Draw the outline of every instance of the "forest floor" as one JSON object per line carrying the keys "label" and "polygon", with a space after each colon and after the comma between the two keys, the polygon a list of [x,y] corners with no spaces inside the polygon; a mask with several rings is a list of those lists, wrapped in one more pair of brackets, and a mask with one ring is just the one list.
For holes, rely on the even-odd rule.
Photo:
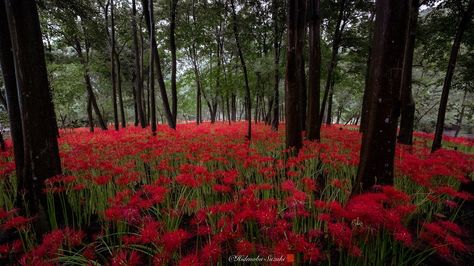
{"label": "forest floor", "polygon": [[436,262],[455,265],[468,263],[472,258],[472,233],[464,227],[472,226],[472,195],[461,187],[470,186],[474,171],[474,141],[466,138],[445,137],[444,148],[431,155],[429,147],[433,135],[416,132],[414,147],[397,146],[395,159],[396,171],[395,186],[377,186],[369,193],[353,197],[349,196],[359,160],[360,137],[357,126],[323,126],[321,143],[305,142],[299,156],[285,160],[284,131],[274,132],[263,124],[254,125],[251,144],[245,139],[246,123],[231,124],[180,124],[175,132],[161,125],[155,138],[148,129],[131,127],[117,131],[110,130],[91,133],[84,129],[61,131],[60,150],[64,175],[49,179],[46,183],[50,224],[55,226],[59,218],[53,214],[68,213],[67,227],[53,230],[37,242],[32,230],[35,217],[23,217],[13,206],[16,185],[11,147],[0,156],[0,233],[15,231],[14,237],[0,240],[0,264],[44,265],[59,263],[82,265],[171,265],[195,265],[260,264],[316,263],[324,265],[424,265]]}

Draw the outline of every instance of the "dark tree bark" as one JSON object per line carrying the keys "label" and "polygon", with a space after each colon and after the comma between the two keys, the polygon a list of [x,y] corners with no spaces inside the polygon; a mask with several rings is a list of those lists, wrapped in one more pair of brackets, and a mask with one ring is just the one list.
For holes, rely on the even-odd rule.
{"label": "dark tree bark", "polygon": [[[113,0],[109,0],[110,2],[110,22],[111,32],[109,37],[110,39],[110,60],[111,68],[112,90],[112,103],[113,107],[114,125],[115,130],[119,130],[119,120],[117,102],[117,80],[116,63],[115,59],[116,51],[115,30],[114,13],[114,4]],[[108,23],[108,11],[106,6],[105,10],[105,14],[106,24]],[[106,25],[107,33],[109,30],[107,25]]]}
{"label": "dark tree bark", "polygon": [[7,0],[5,3],[15,65],[16,82],[18,87],[23,135],[24,160],[23,179],[18,182],[21,198],[25,200],[30,217],[38,216],[38,221],[35,225],[37,233],[40,237],[46,228],[47,220],[45,212],[47,205],[46,195],[43,191],[44,181],[48,178],[61,174],[62,172],[57,139],[57,126],[51,92],[49,86],[42,38],[38,13],[35,1],[21,0]]}
{"label": "dark tree bark", "polygon": [[233,122],[237,121],[237,101],[236,96],[234,92],[232,92],[231,97],[231,118]]}
{"label": "dark tree bark", "polygon": [[456,34],[451,50],[451,52],[447,70],[443,86],[440,104],[438,114],[435,134],[431,150],[433,152],[441,148],[442,137],[444,129],[445,116],[448,102],[449,92],[451,85],[457,60],[457,57],[462,39],[464,33],[468,26],[472,16],[474,8],[474,0],[470,0],[469,4],[467,9],[462,16],[460,23],[457,29]]}
{"label": "dark tree bark", "polygon": [[286,113],[286,145],[287,149],[292,149],[292,154],[297,154],[298,151],[302,146],[301,122],[300,117],[300,106],[299,99],[302,82],[301,81],[301,64],[303,45],[303,41],[298,38],[302,38],[305,27],[305,0],[296,0],[294,1],[288,1],[287,30],[287,56],[286,79],[286,95],[285,99]]}
{"label": "dark tree bark", "polygon": [[[302,131],[306,129],[306,125],[307,105],[307,92],[306,77],[305,68],[304,55],[302,51],[301,55],[300,64],[300,84],[301,82],[300,89],[300,94],[299,99],[300,111],[299,109],[300,115],[300,123],[301,123],[300,127]],[[304,46],[305,35],[306,29],[306,25],[305,28],[301,37],[301,39],[303,43],[303,48]]]}
{"label": "dark tree bark", "polygon": [[[368,85],[369,84],[370,64],[371,59],[372,55],[372,45],[370,41],[369,40],[368,55],[366,65],[367,65],[366,69],[365,80],[365,85],[362,104],[361,117],[361,121],[360,125],[359,132],[364,133],[367,131],[367,123],[369,111],[369,100],[371,96]],[[371,12],[370,22],[369,27],[369,34],[368,34],[371,41],[373,38],[374,24],[375,14],[375,10],[374,8]]]}
{"label": "dark tree bark", "polygon": [[94,132],[94,123],[92,109],[92,103],[91,98],[89,95],[87,101],[87,105],[86,109],[87,109],[88,120],[90,132]]}
{"label": "dark tree bark", "polygon": [[461,104],[461,108],[460,112],[458,116],[456,128],[455,135],[453,136],[458,137],[459,134],[462,127],[463,118],[464,116],[465,110],[466,104],[465,106],[465,101],[467,97],[468,92],[469,91],[465,90],[463,96],[462,102]]}
{"label": "dark tree bark", "polygon": [[272,0],[273,11],[272,18],[273,16],[274,37],[273,41],[274,57],[274,86],[273,90],[274,96],[273,111],[272,123],[271,121],[272,126],[272,130],[277,131],[279,124],[279,116],[280,118],[279,109],[280,102],[279,91],[279,84],[280,78],[279,63],[280,59],[281,39],[281,31],[279,27],[280,22],[278,18],[279,14],[278,10],[279,10],[278,0]]}
{"label": "dark tree bark", "polygon": [[143,105],[143,78],[141,69],[139,47],[138,43],[137,28],[137,23],[136,16],[137,18],[136,5],[136,1],[132,0],[132,27],[133,43],[134,59],[135,67],[134,71],[135,75],[135,82],[134,84],[135,88],[136,100],[136,104],[138,115],[138,119],[142,128],[145,128],[147,123],[146,122],[144,110]]}
{"label": "dark tree bark", "polygon": [[329,96],[327,106],[326,124],[329,125],[333,124],[332,123],[332,108],[333,98],[334,90],[333,92],[334,82],[335,84],[334,79],[333,79],[329,92]]}
{"label": "dark tree bark", "polygon": [[[152,45],[151,49],[153,49],[155,54],[154,61],[157,73],[158,84],[159,86],[160,92],[162,99],[164,112],[168,123],[169,127],[174,129],[176,128],[176,124],[174,121],[172,112],[170,108],[169,100],[167,94],[162,70],[161,65],[158,49],[157,50],[156,38],[152,40],[151,39]],[[146,27],[150,35],[150,14],[153,14],[149,10],[149,0],[142,0],[142,4],[143,12],[145,19]]]}
{"label": "dark tree bark", "polygon": [[[12,52],[10,32],[8,28],[8,24],[5,6],[5,1],[0,1],[0,64],[4,81],[7,107],[10,126],[10,133],[13,145],[17,180],[18,179],[20,184],[24,178],[23,175],[24,162],[23,139],[23,133],[20,109],[16,79],[14,61]],[[15,203],[17,208],[22,207]]]}
{"label": "dark tree bark", "polygon": [[138,102],[137,95],[137,91],[135,86],[136,84],[136,77],[135,70],[132,70],[132,94],[133,98],[134,116],[134,125],[136,128],[139,124],[139,118],[137,102]]}
{"label": "dark tree bark", "polygon": [[363,134],[358,172],[353,189],[353,194],[357,194],[370,189],[376,184],[388,185],[393,184],[394,166],[394,158],[398,120],[400,111],[399,100],[405,41],[409,15],[409,6],[408,1],[388,0],[376,2],[376,14],[375,35],[372,43],[373,47],[370,69],[369,89],[373,94],[370,103],[370,111],[367,132]]}
{"label": "dark tree bark", "polygon": [[157,47],[153,41],[155,40],[155,26],[154,19],[153,4],[153,0],[149,1],[149,22],[150,28],[149,32],[150,50],[149,81],[150,100],[151,116],[151,127],[153,136],[155,136],[157,128],[156,121],[156,107],[155,101],[154,78],[154,60],[156,60],[157,55],[155,47]]}
{"label": "dark tree bark", "polygon": [[0,132],[0,151],[6,151],[6,146],[5,141],[3,136],[3,132],[1,130]]}
{"label": "dark tree bark", "polygon": [[[191,45],[191,49],[190,53],[193,65],[194,75],[195,73],[196,87],[196,122],[198,125],[202,123],[202,97],[201,93],[202,89],[201,86],[201,82],[198,64],[197,63],[197,54],[196,41],[193,34],[193,41]],[[197,31],[196,20],[197,20],[196,15],[196,11],[195,0],[193,0],[192,5],[192,21],[193,29]]]}
{"label": "dark tree bark", "polygon": [[238,20],[235,8],[234,0],[231,0],[232,15],[233,21],[233,31],[236,43],[242,69],[244,76],[245,85],[246,101],[246,113],[248,117],[248,125],[247,136],[246,136],[248,140],[251,140],[251,97],[248,76],[247,68],[243,54],[240,42],[240,39],[238,29]]}
{"label": "dark tree bark", "polygon": [[310,11],[309,26],[309,72],[308,107],[307,130],[307,136],[308,140],[320,140],[320,130],[321,126],[318,124],[319,120],[320,90],[321,63],[320,32],[320,25],[321,21],[320,14],[320,0],[309,0],[309,5],[308,7]]}
{"label": "dark tree bark", "polygon": [[410,15],[405,47],[401,91],[401,113],[400,128],[398,138],[399,143],[408,145],[412,145],[413,139],[415,112],[415,104],[412,92],[412,76],[413,60],[415,45],[417,22],[419,10],[419,0],[410,0]]}
{"label": "dark tree bark", "polygon": [[104,120],[101,112],[98,105],[93,89],[89,72],[89,66],[88,68],[89,58],[89,45],[86,39],[85,44],[85,56],[84,54],[81,43],[78,37],[79,36],[75,36],[73,45],[75,50],[84,69],[84,74],[83,74],[87,92],[91,102],[93,108],[95,113],[96,113],[97,119],[102,130],[107,130],[107,126]]}
{"label": "dark tree bark", "polygon": [[176,12],[178,0],[170,0],[170,4],[171,8],[170,13],[170,34],[169,38],[170,38],[171,62],[171,88],[172,108],[173,122],[175,126],[177,122],[177,94],[176,73],[177,69],[176,48],[175,34],[176,24]]}
{"label": "dark tree bark", "polygon": [[122,84],[121,65],[119,53],[116,53],[115,55],[117,79],[117,83],[118,101],[118,105],[120,113],[120,120],[122,128],[126,128],[127,123],[126,120],[125,111],[123,101]]}
{"label": "dark tree bark", "polygon": [[332,48],[331,60],[328,69],[328,75],[327,75],[323,99],[321,106],[320,117],[321,125],[323,120],[325,110],[328,97],[332,88],[334,76],[334,72],[336,68],[338,59],[338,52],[340,45],[343,30],[346,22],[344,16],[345,11],[346,7],[346,0],[339,0],[339,9],[338,18],[336,23],[334,35],[333,39]]}

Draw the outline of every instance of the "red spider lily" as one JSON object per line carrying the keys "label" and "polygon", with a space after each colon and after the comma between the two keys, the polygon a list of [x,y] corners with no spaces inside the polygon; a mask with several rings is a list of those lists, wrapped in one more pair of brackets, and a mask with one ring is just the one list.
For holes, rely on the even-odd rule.
{"label": "red spider lily", "polygon": [[184,242],[188,240],[192,235],[186,231],[182,229],[178,229],[178,230],[167,232],[164,234],[161,240],[166,251],[170,252],[173,251],[181,246]]}
{"label": "red spider lily", "polygon": [[14,228],[21,229],[25,228],[33,219],[32,218],[28,218],[21,216],[17,216],[10,219],[3,224],[1,225],[1,229],[6,231],[7,230]]}
{"label": "red spider lily", "polygon": [[142,259],[138,252],[134,251],[121,250],[115,254],[111,260],[110,263],[111,266],[134,266],[143,265]]}

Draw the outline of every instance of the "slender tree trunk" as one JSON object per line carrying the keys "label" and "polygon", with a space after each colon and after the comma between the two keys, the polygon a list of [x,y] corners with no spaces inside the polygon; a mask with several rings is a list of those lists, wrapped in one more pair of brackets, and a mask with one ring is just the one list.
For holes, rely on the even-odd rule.
{"label": "slender tree trunk", "polygon": [[[159,54],[156,42],[156,38],[151,41],[153,46],[149,49],[153,49],[155,54],[154,61],[157,73],[158,84],[159,86],[160,92],[162,99],[164,111],[168,124],[170,128],[175,129],[176,125],[173,118],[174,117],[170,107],[169,101],[166,90]],[[153,12],[149,12],[149,0],[142,0],[142,4],[143,12],[145,19],[147,29],[150,35],[150,16]]]}
{"label": "slender tree trunk", "polygon": [[436,125],[436,129],[431,151],[434,152],[441,148],[442,137],[444,129],[445,116],[447,107],[449,92],[450,89],[459,50],[463,35],[468,26],[472,16],[474,8],[474,0],[471,0],[467,9],[464,13],[461,20],[457,30],[455,38],[451,50],[451,52],[447,70],[443,86],[441,98]]}
{"label": "slender tree trunk", "polygon": [[134,55],[135,70],[134,68],[135,74],[135,78],[136,104],[138,113],[138,117],[141,127],[145,128],[147,123],[146,122],[144,110],[143,105],[143,79],[141,67],[138,41],[137,30],[137,23],[136,16],[137,18],[136,5],[136,1],[132,0],[132,25],[133,45]]}
{"label": "slender tree trunk", "polygon": [[[364,133],[367,131],[367,123],[369,111],[369,105],[371,94],[368,88],[370,69],[370,63],[372,55],[372,45],[370,41],[369,40],[368,55],[366,65],[365,86],[364,90],[361,114],[361,121],[360,125],[359,132]],[[369,28],[369,39],[372,40],[373,38],[374,32],[373,34],[374,28],[375,10],[372,10],[371,13]]]}
{"label": "slender tree trunk", "polygon": [[4,140],[3,133],[4,132],[0,131],[0,151],[6,151],[6,145]]}
{"label": "slender tree trunk", "polygon": [[280,101],[279,92],[279,85],[280,77],[279,64],[281,43],[280,38],[280,34],[281,30],[279,28],[278,9],[279,11],[278,0],[272,0],[273,12],[272,16],[274,25],[274,38],[273,42],[274,54],[274,86],[273,91],[274,95],[273,116],[272,123],[271,121],[273,131],[277,131],[279,126],[279,119],[280,115],[279,110]]}
{"label": "slender tree trunk", "polygon": [[466,106],[465,103],[466,97],[467,99],[468,90],[465,90],[464,93],[461,105],[461,110],[459,114],[457,124],[455,133],[455,137],[458,137],[459,134],[461,129]]}
{"label": "slender tree trunk", "polygon": [[[24,184],[24,177],[23,173],[24,165],[23,134],[19,101],[18,96],[18,92],[15,74],[14,58],[13,58],[11,38],[6,14],[5,1],[0,1],[0,64],[4,82],[8,114],[10,125],[10,134],[13,144],[13,149],[14,153],[16,174],[18,182],[18,184]],[[15,202],[16,208],[20,208],[22,207],[19,201]]]}
{"label": "slender tree trunk", "polygon": [[232,121],[236,122],[237,120],[237,107],[236,96],[233,92],[231,95],[231,113]]}
{"label": "slender tree trunk", "polygon": [[376,184],[387,185],[393,184],[395,146],[399,112],[399,98],[402,75],[403,57],[409,14],[409,5],[407,1],[389,0],[376,2],[376,21],[370,70],[369,89],[373,95],[370,102],[370,111],[367,132],[363,134],[358,172],[352,193],[357,194],[370,189]]}
{"label": "slender tree trunk", "polygon": [[136,84],[136,75],[135,70],[132,70],[132,93],[134,105],[134,125],[136,128],[139,124],[139,120],[138,107],[137,105],[138,101],[137,94],[137,90],[135,86]]}
{"label": "slender tree trunk", "polygon": [[334,90],[333,92],[334,85],[334,81],[333,79],[329,93],[329,96],[327,106],[326,124],[327,125],[331,125],[332,121],[332,110],[333,98]]}
{"label": "slender tree trunk", "polygon": [[154,60],[156,60],[157,55],[155,47],[157,47],[153,41],[155,40],[155,26],[154,19],[153,4],[153,0],[149,1],[149,2],[149,22],[150,28],[149,32],[150,36],[149,35],[150,45],[150,57],[149,74],[150,72],[149,79],[150,102],[151,114],[151,127],[153,136],[157,135],[156,134],[157,127],[156,120],[156,106],[155,102],[154,81]]}
{"label": "slender tree trunk", "polygon": [[[115,41],[115,33],[114,10],[114,4],[113,0],[110,0],[110,6],[111,12],[110,10],[111,18],[110,17],[111,25],[111,32],[110,41],[111,45],[110,52],[111,74],[112,82],[112,100],[114,119],[114,126],[115,130],[119,130],[119,121],[117,103],[117,81],[116,79],[117,77],[115,59],[116,42]],[[105,12],[106,16],[106,21],[107,19],[107,13],[108,15],[107,9]]]}
{"label": "slender tree trunk", "polygon": [[307,136],[308,140],[320,140],[320,131],[321,125],[318,124],[319,120],[320,100],[320,84],[321,68],[320,25],[321,21],[320,14],[320,0],[310,0],[309,8],[311,17],[309,19],[309,80],[308,101]]}
{"label": "slender tree trunk", "polygon": [[84,74],[83,74],[87,92],[88,93],[88,97],[90,97],[91,103],[95,113],[96,113],[97,119],[102,130],[107,130],[107,126],[104,120],[101,112],[98,105],[93,89],[89,72],[88,63],[88,53],[89,47],[88,49],[87,43],[85,49],[86,55],[83,53],[81,44],[78,38],[76,37],[74,41],[75,42],[74,46],[80,61],[84,69]]}
{"label": "slender tree trunk", "polygon": [[399,143],[408,145],[412,145],[413,139],[415,108],[415,104],[412,92],[412,78],[413,58],[415,46],[416,33],[419,4],[419,0],[410,0],[410,17],[405,46],[401,91],[401,115],[400,128],[398,138]]}
{"label": "slender tree trunk", "polygon": [[5,4],[11,39],[19,101],[23,133],[24,162],[23,179],[18,181],[20,197],[25,200],[30,217],[38,216],[38,222],[34,223],[36,232],[40,237],[47,229],[48,219],[46,214],[47,202],[46,195],[43,191],[44,187],[44,181],[48,178],[61,174],[62,172],[57,139],[57,125],[51,91],[49,87],[40,23],[35,1],[21,0],[6,0]]}
{"label": "slender tree trunk", "polygon": [[246,112],[248,116],[248,123],[247,136],[246,136],[248,140],[251,140],[251,131],[252,133],[251,126],[251,97],[249,83],[248,78],[247,67],[244,58],[241,46],[240,41],[238,30],[238,21],[236,13],[235,8],[234,0],[231,0],[232,13],[233,23],[233,30],[239,56],[242,69],[244,76],[245,85],[246,101]]}
{"label": "slender tree trunk", "polygon": [[302,82],[301,81],[301,64],[303,45],[303,41],[298,38],[303,38],[303,33],[305,29],[305,0],[296,0],[294,1],[288,1],[287,36],[287,56],[286,79],[286,104],[286,145],[287,149],[293,149],[292,154],[296,155],[302,146],[301,122],[300,117],[300,108],[301,108],[299,100]]}
{"label": "slender tree trunk", "polygon": [[126,119],[123,101],[122,85],[121,66],[120,58],[118,53],[116,53],[115,57],[117,69],[117,83],[118,101],[118,105],[120,113],[120,119],[122,128],[126,128]]}
{"label": "slender tree trunk", "polygon": [[322,125],[325,109],[328,96],[332,88],[334,76],[334,72],[336,68],[338,59],[338,52],[341,40],[343,30],[345,25],[344,14],[346,6],[346,0],[339,0],[339,11],[338,18],[336,24],[334,36],[332,46],[332,52],[330,64],[328,68],[328,73],[324,92],[323,99],[321,106],[320,119]]}
{"label": "slender tree trunk", "polygon": [[170,0],[171,11],[170,18],[170,39],[171,61],[171,88],[172,108],[173,122],[176,127],[177,121],[177,94],[176,73],[177,69],[176,48],[175,36],[176,20],[176,14],[177,4],[178,0]]}
{"label": "slender tree trunk", "polygon": [[87,112],[88,120],[90,132],[94,132],[94,125],[92,109],[92,103],[91,98],[92,97],[88,96],[87,101],[87,108],[86,106]]}
{"label": "slender tree trunk", "polygon": [[[301,74],[300,83],[301,83],[300,88],[300,94],[299,99],[300,111],[299,109],[300,115],[300,123],[301,123],[300,127],[303,132],[306,128],[306,124],[307,106],[307,88],[306,81],[305,66],[304,57],[304,53],[302,50],[301,54],[300,69],[300,76]],[[304,41],[306,37],[306,25],[305,28],[301,37],[301,41],[303,42],[303,48],[304,46]]]}

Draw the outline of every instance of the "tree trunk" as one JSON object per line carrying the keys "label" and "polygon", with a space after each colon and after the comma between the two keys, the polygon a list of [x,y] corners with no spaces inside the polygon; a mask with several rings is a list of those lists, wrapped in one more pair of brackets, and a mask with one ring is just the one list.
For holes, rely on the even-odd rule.
{"label": "tree trunk", "polygon": [[[8,108],[8,114],[10,125],[10,135],[13,143],[16,174],[19,185],[23,183],[24,154],[23,145],[23,133],[18,95],[17,83],[16,82],[14,60],[12,52],[12,47],[5,6],[5,1],[0,1],[0,64],[3,76],[6,96],[6,100]],[[17,200],[15,204],[17,208],[21,207]]]}
{"label": "tree trunk", "polygon": [[6,146],[3,135],[3,133],[0,129],[0,151],[6,151]]}
{"label": "tree trunk", "polygon": [[472,16],[474,8],[474,0],[471,0],[467,9],[463,15],[457,30],[456,34],[451,50],[451,52],[447,70],[443,86],[441,98],[436,125],[436,129],[431,151],[434,152],[440,148],[441,148],[442,137],[444,129],[445,116],[447,107],[449,92],[450,89],[459,50],[462,39],[464,33],[467,28]]}
{"label": "tree trunk", "polygon": [[234,0],[231,0],[232,15],[233,21],[233,30],[239,56],[242,69],[244,76],[245,85],[246,101],[246,112],[248,116],[248,123],[247,136],[246,136],[249,141],[251,140],[251,100],[250,89],[249,85],[247,69],[242,50],[238,31],[238,21],[236,13],[235,8]]}
{"label": "tree trunk", "polygon": [[[193,42],[192,40],[190,55],[192,60],[194,71],[196,83],[196,122],[198,125],[202,123],[202,106],[201,83],[198,65],[197,66],[197,61],[196,40],[194,34],[193,37]],[[197,20],[196,15],[196,11],[195,0],[193,0],[192,3],[192,21],[193,31],[197,30],[196,21]]]}
{"label": "tree trunk", "polygon": [[301,81],[301,64],[303,45],[303,41],[298,38],[303,38],[303,33],[305,29],[305,0],[296,0],[294,1],[288,1],[287,32],[287,55],[286,78],[286,95],[285,99],[286,113],[286,149],[292,149],[292,154],[296,155],[302,146],[301,124],[300,115],[300,104],[299,99],[302,82]]}
{"label": "tree trunk", "polygon": [[399,100],[402,72],[404,47],[409,14],[409,5],[407,1],[388,0],[376,2],[376,21],[370,70],[369,90],[373,93],[370,103],[370,111],[367,132],[363,134],[358,172],[352,193],[357,194],[370,189],[376,184],[387,185],[393,184],[394,166],[394,158],[399,111]]}
{"label": "tree trunk", "polygon": [[[111,32],[110,41],[111,45],[110,52],[111,74],[112,82],[112,100],[114,119],[114,126],[115,130],[119,130],[119,123],[117,103],[117,81],[116,79],[117,77],[115,59],[116,50],[115,33],[114,10],[114,4],[113,0],[110,0],[111,28]],[[105,13],[106,17],[106,24],[107,22],[107,15],[108,13],[106,9]],[[106,29],[107,31],[108,33],[108,29]]]}
{"label": "tree trunk", "polygon": [[87,109],[88,122],[89,124],[90,132],[94,132],[94,124],[92,110],[92,103],[91,98],[92,97],[88,96],[87,101],[87,105],[86,109]]}
{"label": "tree trunk", "polygon": [[466,97],[467,99],[468,90],[465,90],[464,93],[461,105],[461,111],[460,111],[457,123],[455,134],[455,135],[453,136],[458,137],[459,134],[461,129],[466,106],[465,103]]}
{"label": "tree trunk", "polygon": [[[369,40],[368,55],[366,65],[365,86],[364,90],[361,114],[361,121],[360,125],[359,132],[364,133],[367,131],[367,123],[369,111],[369,105],[371,94],[368,88],[370,69],[370,63],[372,55],[372,46],[370,41]],[[369,39],[372,40],[373,38],[374,25],[375,13],[375,9],[371,10],[371,14],[369,28]]]}
{"label": "tree trunk", "polygon": [[274,54],[274,87],[273,91],[274,95],[273,114],[272,123],[271,121],[273,131],[277,131],[279,126],[279,119],[280,115],[279,110],[280,101],[279,92],[279,85],[280,77],[279,64],[281,43],[280,38],[280,34],[281,30],[279,28],[278,10],[279,8],[278,4],[278,0],[272,0],[273,12],[272,16],[274,25],[274,38],[273,42]]}
{"label": "tree trunk", "polygon": [[90,97],[91,103],[95,113],[96,113],[97,119],[102,130],[107,130],[107,126],[104,120],[101,112],[97,103],[97,101],[95,95],[93,91],[88,65],[88,53],[89,49],[86,42],[86,55],[83,53],[81,44],[77,36],[74,41],[75,42],[74,46],[80,61],[84,69],[84,74],[83,74],[87,92],[88,93],[88,97]]}
{"label": "tree trunk", "polygon": [[237,120],[237,107],[236,96],[233,92],[231,95],[231,117],[232,121],[236,122]]}
{"label": "tree trunk", "polygon": [[141,127],[145,128],[147,123],[146,122],[144,110],[143,105],[143,78],[141,69],[139,47],[138,43],[137,28],[137,23],[136,19],[137,15],[136,8],[136,4],[135,0],[132,0],[132,26],[133,44],[135,69],[135,78],[136,104],[138,113],[138,117]]}
{"label": "tree trunk", "polygon": [[150,97],[151,119],[151,128],[153,136],[155,136],[157,128],[156,119],[156,106],[155,102],[154,79],[154,60],[156,60],[157,55],[155,47],[157,47],[153,41],[155,40],[155,26],[154,19],[153,4],[153,0],[149,1],[149,2],[149,22],[150,28],[149,32],[150,50],[149,78],[149,85]]}
{"label": "tree trunk", "polygon": [[[174,117],[170,108],[169,102],[166,90],[159,54],[156,42],[156,38],[151,40],[153,46],[149,49],[153,49],[155,54],[154,61],[156,67],[158,83],[163,104],[164,111],[168,124],[170,128],[175,129],[176,125],[173,118]],[[146,24],[148,31],[150,35],[150,16],[153,12],[149,12],[149,0],[142,0],[142,6]]]}
{"label": "tree trunk", "polygon": [[171,88],[172,108],[173,122],[176,127],[177,121],[177,94],[176,73],[177,69],[176,48],[175,36],[176,20],[176,14],[177,4],[178,0],[170,0],[171,9],[170,14],[170,34],[169,38],[170,38],[171,62]]}
{"label": "tree trunk", "polygon": [[320,131],[321,125],[318,124],[319,120],[320,100],[320,84],[321,68],[320,27],[321,20],[320,15],[320,0],[310,0],[309,11],[310,9],[309,28],[309,74],[308,107],[307,130],[307,136],[308,140],[320,140]]}
{"label": "tree trunk", "polygon": [[336,24],[334,36],[332,46],[332,51],[331,60],[328,69],[328,73],[326,81],[323,99],[321,106],[320,117],[321,125],[322,123],[325,109],[328,96],[332,88],[334,76],[334,72],[336,68],[338,59],[338,52],[341,40],[342,34],[343,29],[344,31],[345,24],[346,22],[344,18],[344,14],[346,6],[346,0],[339,0],[339,11],[338,18]]}
{"label": "tree trunk", "polygon": [[135,86],[136,84],[136,75],[135,70],[132,70],[132,94],[133,98],[134,116],[134,125],[136,128],[139,124],[139,118],[137,102],[138,102],[137,95],[137,91]]}
{"label": "tree trunk", "polygon": [[126,128],[126,119],[123,101],[122,85],[121,66],[120,58],[118,53],[116,53],[115,57],[117,69],[117,83],[118,101],[118,105],[120,113],[120,119],[122,128]]}
{"label": "tree trunk", "polygon": [[49,85],[39,18],[35,1],[23,0],[6,0],[5,4],[11,39],[19,101],[24,141],[23,146],[24,156],[23,179],[18,181],[18,190],[25,202],[30,217],[38,216],[38,221],[34,223],[37,235],[40,236],[45,232],[48,219],[45,212],[47,207],[46,195],[43,191],[44,187],[44,181],[48,178],[61,174],[62,172],[57,139],[57,126],[51,92]]}
{"label": "tree trunk", "polygon": [[400,128],[398,138],[399,143],[408,145],[412,145],[413,139],[415,108],[415,104],[412,92],[412,78],[413,58],[415,46],[416,33],[419,4],[419,0],[410,0],[410,15],[405,47],[401,91],[401,115]]}
{"label": "tree trunk", "polygon": [[[301,54],[300,65],[300,84],[301,82],[300,89],[299,103],[300,107],[299,109],[300,115],[300,123],[301,123],[300,127],[303,132],[306,128],[306,124],[307,106],[307,92],[306,79],[305,68],[304,55],[302,50]],[[301,40],[303,43],[302,47],[304,47],[304,43],[306,30],[306,25],[305,28],[301,37]]]}
{"label": "tree trunk", "polygon": [[327,125],[331,125],[332,121],[332,110],[333,98],[334,90],[333,92],[334,84],[334,80],[333,80],[329,93],[329,97],[327,107],[326,124]]}

